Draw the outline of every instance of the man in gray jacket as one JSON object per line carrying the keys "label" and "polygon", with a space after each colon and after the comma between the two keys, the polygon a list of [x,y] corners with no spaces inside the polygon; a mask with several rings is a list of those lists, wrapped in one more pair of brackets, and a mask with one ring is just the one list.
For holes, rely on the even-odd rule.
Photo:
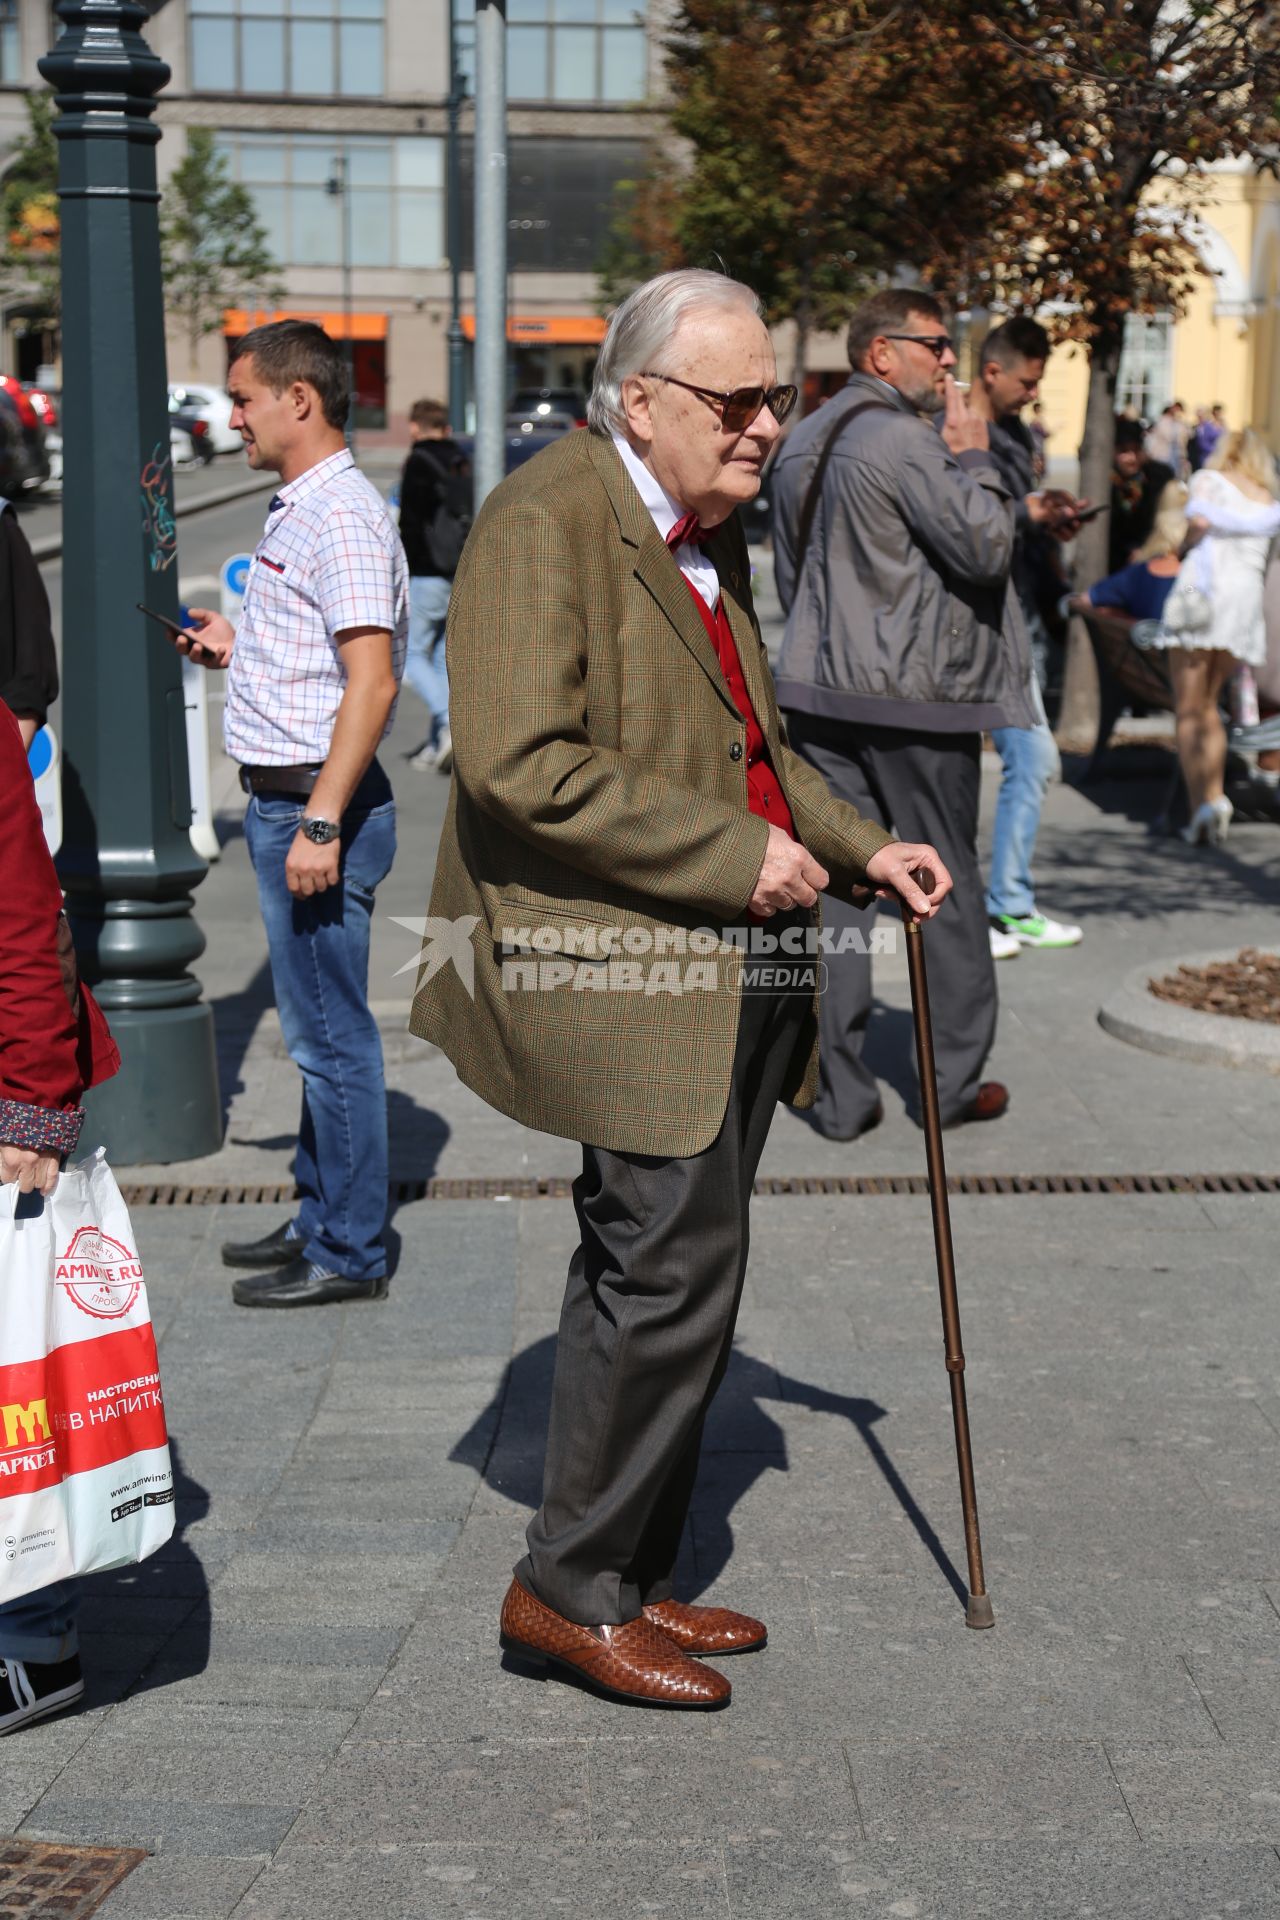
{"label": "man in gray jacket", "polygon": [[[897,289],[875,295],[853,315],[847,336],[853,375],[844,391],[791,433],[773,469],[776,588],[789,620],[775,678],[792,745],[821,772],[833,791],[902,836],[936,844],[955,881],[954,910],[930,929],[930,976],[939,1096],[943,1124],[998,1117],[1008,1107],[1008,1089],[981,1077],[995,1034],[997,994],[976,848],[982,730],[1030,723],[1028,639],[1009,582],[1014,545],[1013,504],[990,453],[987,424],[972,412],[950,374],[956,363],[942,306],[923,290]],[[812,1124],[829,1139],[853,1139],[884,1117],[877,1084],[861,1057],[872,1000],[869,942],[875,908],[860,913],[827,899],[823,914],[836,932],[855,929],[854,949],[832,955],[821,1008],[820,1087]]]}

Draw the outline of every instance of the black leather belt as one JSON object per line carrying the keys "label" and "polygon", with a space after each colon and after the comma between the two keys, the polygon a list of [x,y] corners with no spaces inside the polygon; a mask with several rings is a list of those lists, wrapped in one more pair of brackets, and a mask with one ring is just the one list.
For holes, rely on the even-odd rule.
{"label": "black leather belt", "polygon": [[310,796],[323,766],[241,766],[239,773],[240,783],[246,793],[276,792],[305,797]]}

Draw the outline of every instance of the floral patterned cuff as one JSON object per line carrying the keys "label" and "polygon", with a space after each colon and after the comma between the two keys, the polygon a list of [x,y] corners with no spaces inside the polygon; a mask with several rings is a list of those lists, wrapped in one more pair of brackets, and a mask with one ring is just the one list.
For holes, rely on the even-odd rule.
{"label": "floral patterned cuff", "polygon": [[78,1143],[85,1112],[79,1107],[65,1111],[47,1109],[14,1100],[0,1099],[0,1142],[42,1152],[51,1152],[62,1155],[72,1152]]}

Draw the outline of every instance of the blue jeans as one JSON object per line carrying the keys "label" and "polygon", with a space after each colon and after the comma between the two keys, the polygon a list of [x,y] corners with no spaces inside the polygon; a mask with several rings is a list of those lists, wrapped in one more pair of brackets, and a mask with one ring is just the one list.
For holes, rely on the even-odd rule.
{"label": "blue jeans", "polygon": [[54,1583],[0,1606],[0,1658],[10,1657],[37,1664],[50,1664],[69,1658],[78,1651],[77,1615],[80,1597],[79,1583],[75,1579]]}
{"label": "blue jeans", "polygon": [[410,578],[409,627],[405,680],[425,703],[431,716],[431,744],[436,744],[442,731],[449,726],[449,695],[446,665],[446,618],[452,586],[451,580],[435,576],[419,576]]}
{"label": "blue jeans", "polygon": [[302,1201],[295,1224],[304,1256],[331,1272],[353,1279],[378,1278],[387,1272],[383,1233],[387,1202],[388,1143],[384,1070],[379,1031],[368,1004],[368,958],[375,889],[391,868],[396,846],[395,807],[385,773],[375,760],[358,789],[342,821],[342,885],[304,899],[289,894],[284,866],[303,811],[303,801],[287,795],[257,794],[251,797],[244,824],[267,934],[275,996],[287,1050],[303,1075],[302,1107],[294,1170]]}
{"label": "blue jeans", "polygon": [[992,737],[1002,762],[1002,778],[995,815],[987,907],[989,914],[1023,918],[1037,911],[1031,869],[1045,792],[1061,768],[1057,745],[1044,717],[1036,683],[1032,682],[1041,716],[1039,725],[1031,728],[1003,728],[995,730]]}

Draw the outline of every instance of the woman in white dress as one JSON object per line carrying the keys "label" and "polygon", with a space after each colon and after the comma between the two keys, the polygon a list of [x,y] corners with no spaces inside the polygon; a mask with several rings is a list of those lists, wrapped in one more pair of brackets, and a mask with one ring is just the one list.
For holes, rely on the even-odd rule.
{"label": "woman in white dress", "polygon": [[1227,742],[1218,704],[1225,683],[1240,662],[1259,667],[1266,657],[1263,587],[1269,545],[1280,529],[1277,466],[1262,440],[1251,428],[1224,434],[1206,465],[1192,476],[1187,507],[1189,532],[1185,555],[1154,644],[1168,648],[1175,697],[1178,749],[1191,807],[1191,821],[1181,832],[1190,844],[1217,844],[1224,840],[1233,810],[1223,790]]}

